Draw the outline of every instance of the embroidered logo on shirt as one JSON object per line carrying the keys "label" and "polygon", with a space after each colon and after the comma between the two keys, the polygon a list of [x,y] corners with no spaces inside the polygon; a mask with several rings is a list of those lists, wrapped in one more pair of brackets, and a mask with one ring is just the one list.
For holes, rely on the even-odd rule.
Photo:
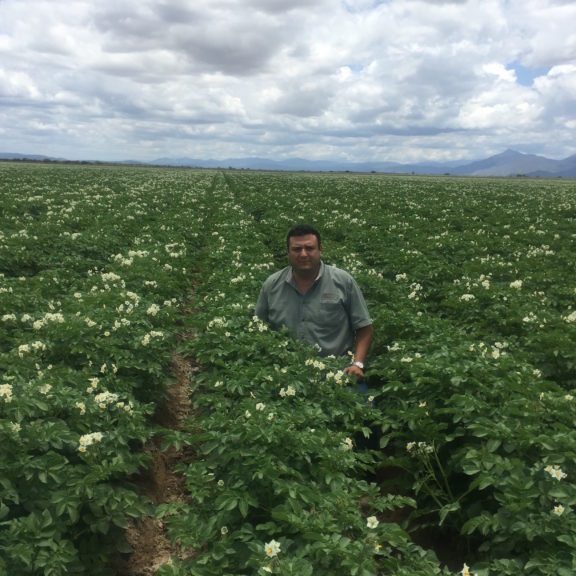
{"label": "embroidered logo on shirt", "polygon": [[326,292],[321,295],[321,302],[338,302],[339,299],[338,294],[330,293]]}

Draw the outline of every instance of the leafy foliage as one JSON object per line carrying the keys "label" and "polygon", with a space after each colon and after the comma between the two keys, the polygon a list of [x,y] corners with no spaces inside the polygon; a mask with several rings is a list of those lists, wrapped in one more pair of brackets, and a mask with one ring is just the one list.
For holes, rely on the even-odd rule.
{"label": "leafy foliage", "polygon": [[[161,567],[158,574],[390,574],[415,576],[460,571],[465,561],[478,576],[573,574],[576,562],[574,461],[576,286],[574,266],[576,199],[573,182],[230,172],[220,173],[138,168],[3,164],[0,220],[0,574],[111,573],[107,562],[117,547],[127,550],[120,536],[128,518],[150,513],[164,518],[171,536],[186,553]],[[285,232],[295,222],[311,222],[323,232],[324,259],[350,271],[361,285],[374,320],[375,336],[368,371],[369,393],[363,394],[339,372],[347,359],[322,358],[284,332],[272,332],[252,315],[263,278],[285,264]],[[194,456],[182,465],[190,500],[154,507],[137,493],[128,478],[146,464],[139,447],[157,432],[148,419],[169,381],[170,355],[176,348],[202,366],[191,382],[194,413],[182,432],[161,431],[167,445],[186,445]],[[430,550],[430,533],[440,560]]]}

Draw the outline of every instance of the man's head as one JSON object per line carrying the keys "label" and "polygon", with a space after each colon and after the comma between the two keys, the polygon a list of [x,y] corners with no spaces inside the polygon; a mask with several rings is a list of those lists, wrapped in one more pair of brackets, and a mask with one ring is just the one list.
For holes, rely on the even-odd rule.
{"label": "man's head", "polygon": [[318,248],[321,249],[321,239],[320,234],[314,227],[303,224],[292,226],[292,228],[289,231],[286,238],[287,250],[290,246],[290,239],[293,237],[298,237],[310,235],[314,235],[317,239]]}
{"label": "man's head", "polygon": [[321,257],[322,253],[321,240],[319,232],[311,226],[303,225],[294,226],[288,233],[287,238],[287,246],[288,258],[294,272],[301,277],[308,276],[316,277],[320,268]]}

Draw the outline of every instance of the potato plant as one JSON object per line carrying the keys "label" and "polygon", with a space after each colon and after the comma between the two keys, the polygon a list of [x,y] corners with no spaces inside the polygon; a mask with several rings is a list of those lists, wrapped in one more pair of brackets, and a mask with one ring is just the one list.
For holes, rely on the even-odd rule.
{"label": "potato plant", "polygon": [[[58,575],[66,573],[111,574],[110,557],[130,551],[121,537],[128,517],[162,516],[172,539],[184,552],[159,568],[159,574],[355,574],[365,576],[383,574],[569,575],[576,569],[575,517],[576,275],[573,260],[576,247],[576,189],[573,182],[515,179],[480,179],[340,174],[290,174],[2,163],[1,173],[0,235],[0,574]],[[323,234],[325,260],[351,272],[362,287],[374,320],[375,338],[369,359],[368,392],[363,394],[340,372],[347,359],[324,358],[283,331],[274,332],[252,315],[258,291],[265,276],[286,264],[284,234],[296,221],[314,224]],[[141,446],[155,435],[188,447],[189,458],[179,465],[188,490],[187,501],[154,506],[139,493],[132,476],[147,467]],[[158,428],[150,419],[170,380],[170,358],[178,350],[200,366],[190,383],[194,412],[178,434]]]}

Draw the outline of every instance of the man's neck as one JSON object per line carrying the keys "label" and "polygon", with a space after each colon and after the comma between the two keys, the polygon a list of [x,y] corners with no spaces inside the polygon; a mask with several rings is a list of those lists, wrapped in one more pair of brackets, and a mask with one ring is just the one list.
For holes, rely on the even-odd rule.
{"label": "man's neck", "polygon": [[303,272],[292,269],[293,278],[297,286],[304,295],[308,290],[314,283],[318,276],[320,271],[320,266],[315,270],[305,271]]}

